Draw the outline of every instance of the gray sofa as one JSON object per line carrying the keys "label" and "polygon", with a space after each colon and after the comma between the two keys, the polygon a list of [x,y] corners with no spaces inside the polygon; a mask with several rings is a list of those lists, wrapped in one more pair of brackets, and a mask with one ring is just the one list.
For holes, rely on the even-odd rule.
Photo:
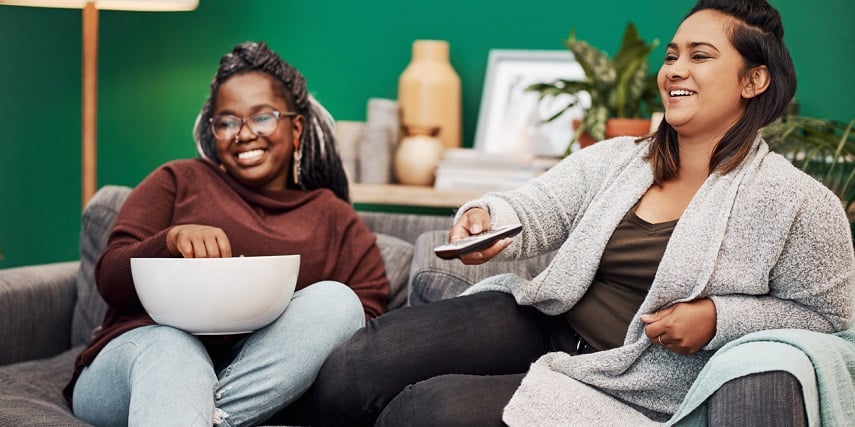
{"label": "gray sofa", "polygon": [[[0,270],[0,427],[45,426],[87,426],[73,417],[60,392],[70,377],[74,359],[102,318],[106,307],[95,289],[93,277],[94,265],[104,246],[115,216],[131,189],[126,187],[108,186],[101,188],[83,211],[80,241],[80,261],[75,261]],[[551,260],[551,254],[524,261],[488,263],[480,266],[464,266],[457,260],[445,261],[433,256],[432,247],[444,242],[452,220],[451,216],[416,215],[393,213],[360,212],[362,218],[377,236],[392,288],[389,302],[391,310],[407,304],[421,304],[455,296],[480,279],[497,273],[512,272],[531,279]],[[730,391],[724,386],[714,397],[718,406],[711,404],[710,417],[734,413],[731,403],[745,405],[742,389]],[[797,394],[799,385],[784,378],[783,383],[776,379],[759,382],[765,389],[774,388],[778,399],[784,394],[781,390],[786,387]],[[785,424],[793,425],[804,419],[804,411],[795,406],[792,415],[786,414],[783,419],[796,420]],[[758,406],[742,410],[764,411]]]}

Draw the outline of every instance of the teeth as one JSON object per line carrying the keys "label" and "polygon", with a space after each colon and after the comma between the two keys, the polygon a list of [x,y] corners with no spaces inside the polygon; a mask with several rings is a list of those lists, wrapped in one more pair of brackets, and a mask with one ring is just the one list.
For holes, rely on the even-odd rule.
{"label": "teeth", "polygon": [[254,158],[258,157],[262,155],[264,151],[260,149],[255,149],[237,154],[237,158],[242,160],[245,159]]}
{"label": "teeth", "polygon": [[674,90],[670,91],[670,96],[689,96],[694,94],[694,92],[693,91],[685,90]]}

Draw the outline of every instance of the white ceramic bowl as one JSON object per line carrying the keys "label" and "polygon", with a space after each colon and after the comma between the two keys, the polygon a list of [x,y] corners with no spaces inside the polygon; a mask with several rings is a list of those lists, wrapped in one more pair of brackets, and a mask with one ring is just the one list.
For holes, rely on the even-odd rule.
{"label": "white ceramic bowl", "polygon": [[300,262],[300,255],[215,258],[131,258],[131,267],[134,284],[142,305],[156,323],[171,326],[199,335],[247,333],[267,325],[283,313],[288,304],[295,289]]}

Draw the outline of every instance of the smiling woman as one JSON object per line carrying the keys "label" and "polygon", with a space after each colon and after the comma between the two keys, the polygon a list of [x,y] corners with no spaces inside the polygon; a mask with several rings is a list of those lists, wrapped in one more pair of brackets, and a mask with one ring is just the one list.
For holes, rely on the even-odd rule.
{"label": "smiling woman", "polygon": [[[385,312],[389,286],[375,239],[348,202],[347,185],[332,135],[330,115],[308,94],[305,77],[262,43],[243,43],[224,56],[196,122],[195,133],[200,159],[170,161],[149,174],[130,194],[119,213],[106,248],[94,272],[100,293],[109,306],[98,333],[76,360],[74,377],[65,391],[76,416],[95,425],[136,424],[198,426],[259,424],[306,392],[327,354],[366,321]],[[238,254],[253,257],[277,255],[300,255],[300,266],[295,290],[284,312],[266,326],[247,333],[208,335],[158,325],[143,308],[130,270],[132,258],[227,258]],[[249,282],[237,284],[249,295],[260,283]],[[128,372],[117,382],[112,371]],[[228,303],[250,305],[251,298]]]}
{"label": "smiling woman", "polygon": [[[771,329],[797,329],[828,334],[845,329],[855,303],[855,260],[846,217],[836,196],[767,147],[758,131],[783,112],[796,89],[793,65],[784,42],[780,13],[764,0],[699,0],[677,28],[658,76],[658,86],[665,103],[665,117],[651,137],[615,137],[570,154],[552,169],[516,190],[487,194],[460,207],[448,235],[451,242],[517,222],[524,227],[519,235],[460,256],[462,263],[476,265],[492,260],[523,259],[555,253],[545,270],[529,280],[508,273],[486,278],[458,297],[392,312],[375,320],[331,353],[312,388],[321,420],[313,425],[482,425],[647,425],[668,421],[677,411],[694,381],[716,352],[745,335]],[[742,396],[732,410],[744,425],[804,425],[803,400],[799,392],[792,399],[763,402],[757,395],[774,395],[777,389]],[[775,422],[768,417],[789,413]],[[735,388],[752,389],[741,382]]]}

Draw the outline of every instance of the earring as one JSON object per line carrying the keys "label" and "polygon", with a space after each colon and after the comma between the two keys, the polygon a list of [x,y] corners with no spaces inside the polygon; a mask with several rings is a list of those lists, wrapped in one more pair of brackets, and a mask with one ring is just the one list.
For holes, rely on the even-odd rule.
{"label": "earring", "polygon": [[293,178],[295,184],[300,185],[301,164],[302,152],[298,149],[293,152]]}

